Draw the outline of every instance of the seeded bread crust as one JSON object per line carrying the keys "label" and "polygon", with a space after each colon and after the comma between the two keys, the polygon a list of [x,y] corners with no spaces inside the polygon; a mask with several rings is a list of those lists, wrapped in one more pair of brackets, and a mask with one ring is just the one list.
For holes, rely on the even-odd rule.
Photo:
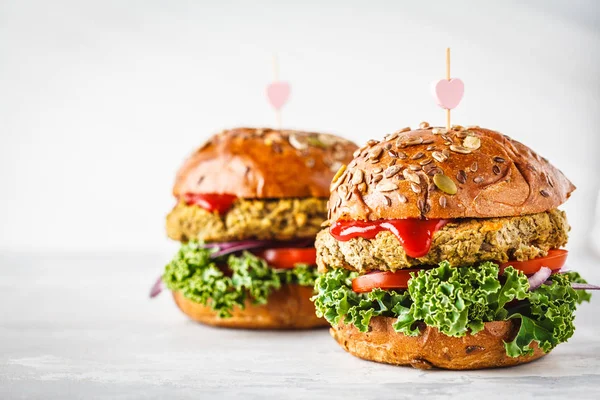
{"label": "seeded bread crust", "polygon": [[257,305],[247,300],[244,309],[235,308],[232,312],[232,316],[228,318],[221,318],[208,306],[193,302],[185,297],[178,291],[173,292],[173,297],[180,310],[193,320],[205,324],[219,327],[249,329],[306,329],[329,326],[327,321],[316,316],[314,306],[310,299],[313,294],[313,287],[290,284],[282,287],[270,295],[266,305]]}
{"label": "seeded bread crust", "polygon": [[328,218],[330,222],[338,220],[365,220],[419,218],[484,218],[513,216],[538,213],[555,208],[566,201],[575,187],[561,172],[526,146],[498,132],[477,127],[446,129],[429,127],[427,123],[421,123],[422,129],[412,130],[406,128],[385,137],[383,141],[371,140],[354,153],[355,159],[337,174],[332,183]]}
{"label": "seeded bread crust", "polygon": [[354,238],[347,241],[337,241],[330,233],[327,227],[317,235],[315,246],[317,250],[317,264],[322,272],[330,268],[343,268],[364,273],[375,270],[395,270],[426,265],[436,265],[445,259],[453,266],[463,266],[485,261],[501,263],[511,260],[523,261],[547,255],[550,249],[564,247],[568,238],[569,227],[564,211],[556,210],[524,216],[483,219],[454,219],[433,235],[431,249],[425,256],[418,258],[409,257],[395,235],[386,231],[380,232],[374,239]]}
{"label": "seeded bread crust", "polygon": [[352,152],[358,148],[354,143],[333,135],[283,130],[239,128],[225,131],[214,136],[188,158],[178,172],[173,190],[174,197],[180,198],[184,193],[200,193],[231,194],[243,198],[278,198],[329,197],[329,184],[337,170],[352,159]]}
{"label": "seeded bread crust", "polygon": [[396,319],[387,317],[373,317],[370,323],[369,331],[364,333],[359,331],[352,325],[340,324],[331,328],[330,333],[344,349],[355,356],[367,360],[396,365],[409,365],[415,368],[423,369],[438,368],[454,370],[464,370],[505,367],[526,363],[547,355],[533,342],[532,346],[534,353],[529,356],[509,357],[506,353],[503,342],[513,340],[517,327],[513,320],[490,322],[486,323],[483,330],[474,335],[469,334],[463,337],[451,337],[441,333],[435,328],[422,326],[419,336],[408,336],[394,331],[392,325]]}

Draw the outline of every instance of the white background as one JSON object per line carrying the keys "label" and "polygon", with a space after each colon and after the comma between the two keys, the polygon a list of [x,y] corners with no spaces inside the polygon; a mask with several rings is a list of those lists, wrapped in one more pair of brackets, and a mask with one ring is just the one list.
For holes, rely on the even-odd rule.
{"label": "white background", "polygon": [[579,188],[565,207],[573,227],[571,249],[589,247],[600,166],[600,7],[596,1],[336,1],[211,1],[39,1],[1,1],[0,9],[0,250],[33,252],[50,251],[168,251],[177,246],[164,236],[164,217],[175,202],[170,193],[175,171],[186,155],[211,134],[229,126],[273,126],[274,116],[265,99],[265,86],[272,79],[271,54],[278,52],[282,79],[292,83],[292,97],[283,114],[285,127],[337,133],[361,143],[423,120],[442,125],[444,115],[430,97],[429,82],[444,77],[444,47],[453,48],[452,75],[465,80],[466,96],[454,114],[453,122],[495,128],[527,144],[561,168]]}

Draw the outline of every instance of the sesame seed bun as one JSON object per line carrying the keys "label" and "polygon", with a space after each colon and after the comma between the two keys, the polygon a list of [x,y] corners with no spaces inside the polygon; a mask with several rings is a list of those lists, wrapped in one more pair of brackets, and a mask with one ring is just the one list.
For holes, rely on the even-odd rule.
{"label": "sesame seed bun", "polygon": [[316,317],[314,306],[310,299],[313,293],[312,287],[289,284],[282,287],[271,294],[266,305],[257,305],[247,300],[244,309],[235,308],[232,312],[232,316],[227,318],[221,318],[208,306],[193,302],[185,297],[180,292],[174,291],[173,297],[178,307],[190,318],[195,321],[209,325],[220,327],[248,329],[306,329],[329,326],[327,320]]}
{"label": "sesame seed bun", "polygon": [[329,220],[365,220],[419,218],[462,218],[466,217],[483,218],[515,216],[542,212],[553,209],[566,201],[575,187],[561,172],[526,146],[498,132],[477,127],[445,129],[428,127],[423,129],[411,130],[407,128],[387,136],[380,142],[373,139],[354,153],[354,160],[333,179],[331,190]]}
{"label": "sesame seed bun", "polygon": [[241,198],[279,198],[320,197],[325,198],[329,196],[329,186],[332,178],[341,165],[350,161],[357,146],[351,142],[333,135],[284,130],[240,128],[225,131],[214,136],[188,158],[178,172],[172,193],[178,198],[186,193],[231,194]]}
{"label": "sesame seed bun", "polygon": [[511,320],[485,323],[484,329],[473,336],[468,334],[462,337],[451,337],[441,333],[435,328],[422,326],[419,336],[408,336],[394,331],[392,325],[397,319],[388,317],[373,317],[370,322],[369,331],[364,333],[359,331],[352,325],[340,324],[331,328],[330,333],[339,344],[348,352],[362,359],[397,365],[408,365],[421,369],[438,368],[458,370],[480,369],[513,366],[533,361],[545,355],[535,342],[532,343],[533,354],[529,356],[508,357],[503,342],[512,340],[518,328],[517,324]]}

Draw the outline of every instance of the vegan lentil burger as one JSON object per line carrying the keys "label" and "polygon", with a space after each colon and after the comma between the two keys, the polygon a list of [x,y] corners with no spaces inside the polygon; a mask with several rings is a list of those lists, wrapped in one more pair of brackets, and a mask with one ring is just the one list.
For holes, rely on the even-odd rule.
{"label": "vegan lentil burger", "polygon": [[339,170],[332,182],[327,225],[316,237],[317,263],[323,275],[317,279],[314,300],[318,315],[323,316],[332,324],[331,333],[341,346],[353,355],[369,360],[421,368],[473,369],[514,365],[537,359],[572,336],[575,305],[590,298],[588,292],[573,289],[585,283],[577,273],[560,271],[568,253],[560,248],[566,244],[569,227],[564,212],[557,209],[575,188],[561,172],[526,146],[497,132],[477,127],[455,127],[449,131],[422,123],[417,131],[406,128],[385,137],[382,141],[372,140],[355,152],[353,161]]}
{"label": "vegan lentil burger", "polygon": [[316,275],[314,240],[322,222],[326,219],[330,180],[341,164],[349,162],[356,147],[353,143],[333,135],[279,130],[242,128],[225,131],[214,136],[186,160],[177,175],[173,193],[178,202],[167,218],[167,232],[169,237],[182,243],[180,250],[166,268],[161,280],[171,291],[178,307],[193,320],[212,325],[236,328],[263,328],[268,329],[309,328],[323,325],[327,322],[315,316],[314,306],[310,301]]}

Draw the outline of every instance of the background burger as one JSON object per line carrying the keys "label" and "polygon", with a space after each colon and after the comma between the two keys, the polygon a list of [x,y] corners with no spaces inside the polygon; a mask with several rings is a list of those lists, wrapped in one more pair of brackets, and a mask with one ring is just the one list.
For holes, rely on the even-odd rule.
{"label": "background burger", "polygon": [[331,334],[348,352],[365,359],[420,368],[473,369],[520,364],[539,358],[572,336],[574,313],[577,304],[589,299],[589,293],[574,288],[586,287],[577,273],[561,271],[568,253],[560,248],[566,244],[569,227],[564,212],[557,209],[575,188],[562,173],[527,147],[497,132],[477,127],[432,128],[423,122],[418,130],[403,129],[387,136],[382,141],[372,140],[356,152],[354,159],[332,181],[328,226],[319,233],[316,242],[318,266],[325,274],[317,279],[315,301],[318,316],[324,316],[332,325]]}
{"label": "background burger", "polygon": [[178,172],[173,191],[178,203],[167,217],[167,231],[169,238],[183,242],[180,250],[166,268],[161,280],[170,289],[179,308],[192,319],[206,324],[238,328],[309,328],[324,325],[325,321],[315,315],[314,306],[310,301],[316,276],[314,238],[327,214],[327,202],[330,181],[342,163],[349,162],[356,147],[353,143],[332,135],[291,131],[241,128],[222,132],[211,139],[188,158]]}

